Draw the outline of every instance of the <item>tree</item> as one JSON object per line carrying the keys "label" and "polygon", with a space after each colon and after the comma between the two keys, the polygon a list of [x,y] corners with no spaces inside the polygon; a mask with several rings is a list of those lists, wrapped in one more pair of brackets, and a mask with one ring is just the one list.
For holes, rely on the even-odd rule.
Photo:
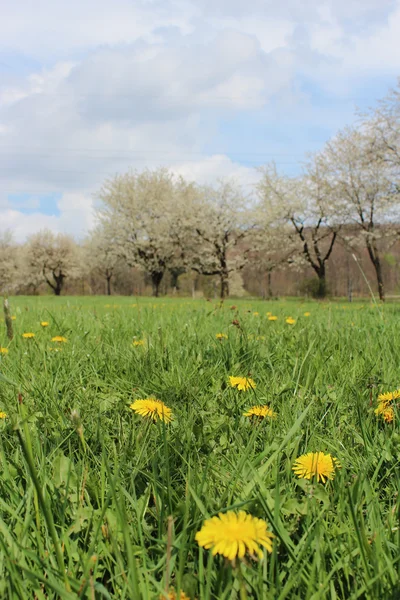
{"label": "tree", "polygon": [[392,171],[392,175],[399,186],[398,180],[400,173],[400,77],[397,84],[397,88],[390,90],[386,97],[382,99],[374,109],[363,115],[362,128],[374,141],[375,156],[382,160],[386,165]]}
{"label": "tree", "polygon": [[79,276],[82,268],[80,259],[79,250],[75,242],[70,236],[62,234],[55,234],[48,230],[43,230],[29,237],[24,248],[24,263],[27,279],[31,279],[40,278],[46,282],[53,291],[55,295],[59,296],[63,288],[67,278],[74,278]]}
{"label": "tree", "polygon": [[317,297],[324,298],[327,292],[326,275],[326,265],[331,255],[340,227],[340,223],[336,218],[330,189],[327,185],[325,176],[318,156],[307,164],[306,173],[301,177],[291,177],[284,175],[279,175],[274,164],[268,165],[261,170],[262,178],[257,187],[261,200],[261,210],[269,214],[275,227],[290,225],[299,243],[301,252],[306,262],[312,267],[318,278]]}
{"label": "tree", "polygon": [[158,297],[161,282],[167,269],[181,267],[185,262],[185,237],[187,232],[186,215],[190,213],[190,206],[195,190],[195,186],[175,177],[164,168],[153,171],[133,172],[117,176],[105,182],[99,194],[102,204],[98,212],[99,219],[108,234],[114,241],[117,253],[131,265],[143,268],[150,276],[153,288],[153,295]]}
{"label": "tree", "polygon": [[6,293],[11,290],[16,288],[18,285],[19,261],[19,247],[14,243],[12,234],[10,231],[6,231],[0,234],[0,292]]}
{"label": "tree", "polygon": [[220,183],[217,187],[207,186],[202,187],[196,204],[191,216],[195,236],[192,240],[192,247],[190,252],[192,269],[201,274],[206,275],[218,276],[220,281],[220,297],[224,300],[229,294],[229,276],[236,271],[240,271],[245,265],[250,249],[245,245],[249,240],[249,235],[254,226],[249,219],[250,212],[246,208],[243,196],[231,183]]}
{"label": "tree", "polygon": [[[253,249],[249,257],[250,270],[256,275],[260,285],[260,295],[264,297],[272,298],[273,294],[272,285],[272,275],[274,271],[281,267],[292,266],[299,262],[295,260],[298,253],[298,245],[291,231],[287,225],[283,224],[274,224],[269,222],[268,216],[259,211],[257,217],[257,227],[253,234]],[[265,275],[266,277],[266,290],[265,287]]]}
{"label": "tree", "polygon": [[323,154],[324,165],[332,188],[334,190],[336,210],[343,215],[343,219],[356,226],[362,232],[367,250],[375,271],[380,299],[384,302],[385,294],[382,267],[382,246],[388,237],[393,237],[393,228],[387,226],[392,222],[398,222],[399,216],[399,190],[394,180],[391,166],[377,150],[381,142],[373,132],[364,128],[356,129],[348,128],[338,133],[339,134],[327,144]]}
{"label": "tree", "polygon": [[104,228],[97,226],[90,234],[83,247],[87,265],[93,271],[101,277],[105,279],[106,285],[106,291],[107,295],[111,295],[111,281],[122,261],[118,253],[113,240],[108,236]]}

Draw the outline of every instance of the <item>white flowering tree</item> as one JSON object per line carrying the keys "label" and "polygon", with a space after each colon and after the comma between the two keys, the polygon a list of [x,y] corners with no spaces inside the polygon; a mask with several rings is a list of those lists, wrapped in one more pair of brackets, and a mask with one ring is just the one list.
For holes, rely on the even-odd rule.
{"label": "white flowering tree", "polygon": [[224,300],[229,294],[229,279],[232,274],[241,270],[246,263],[250,252],[250,235],[255,226],[242,194],[233,184],[224,182],[214,187],[210,186],[205,186],[200,189],[190,217],[190,231],[194,232],[196,236],[190,238],[191,242],[190,259],[192,269],[201,274],[206,275],[218,276],[220,283],[220,297]]}
{"label": "white flowering tree", "polygon": [[400,222],[399,188],[391,165],[377,149],[381,148],[381,140],[371,129],[363,128],[356,129],[348,128],[338,133],[327,145],[323,153],[324,168],[334,193],[336,211],[342,215],[342,219],[357,228],[363,239],[376,274],[379,296],[382,302],[385,298],[385,293],[382,266],[382,257],[385,247],[394,233],[391,224]]}
{"label": "white flowering tree", "polygon": [[119,255],[115,244],[112,238],[108,236],[106,231],[102,226],[98,226],[92,230],[83,245],[83,252],[86,264],[89,270],[103,279],[106,285],[106,294],[110,296],[112,292],[111,287],[112,280],[119,268],[124,262]]}
{"label": "white flowering tree", "polygon": [[258,209],[268,215],[273,227],[277,228],[290,226],[293,235],[288,238],[292,241],[297,238],[298,250],[317,275],[318,281],[316,296],[321,298],[325,297],[327,291],[326,278],[326,266],[330,257],[340,229],[340,221],[337,217],[332,201],[332,192],[327,182],[319,157],[315,157],[309,163],[303,177],[292,177],[278,174],[274,164],[270,164],[261,169],[262,177],[257,187],[261,201]]}
{"label": "white flowering tree", "polygon": [[99,194],[102,204],[98,211],[100,222],[115,246],[116,253],[125,259],[132,266],[140,267],[150,275],[154,296],[158,296],[161,282],[166,271],[179,268],[187,262],[185,250],[188,231],[187,216],[191,211],[192,199],[196,193],[194,185],[186,183],[182,178],[176,178],[164,168],[152,171],[134,172],[116,176],[105,182]]}
{"label": "white flowering tree", "polygon": [[386,97],[382,99],[374,109],[363,115],[363,131],[369,135],[374,141],[374,150],[375,156],[379,157],[392,171],[392,176],[399,187],[400,163],[400,77],[396,88],[390,90]]}
{"label": "white flowering tree", "polygon": [[23,266],[26,282],[41,280],[46,282],[53,291],[55,295],[59,296],[64,286],[66,278],[72,279],[80,276],[82,269],[80,250],[78,246],[70,236],[62,234],[55,234],[48,230],[43,230],[29,237],[23,249]]}
{"label": "white flowering tree", "polygon": [[0,292],[7,293],[14,290],[18,285],[20,251],[20,248],[15,244],[11,231],[6,231],[0,234]]}

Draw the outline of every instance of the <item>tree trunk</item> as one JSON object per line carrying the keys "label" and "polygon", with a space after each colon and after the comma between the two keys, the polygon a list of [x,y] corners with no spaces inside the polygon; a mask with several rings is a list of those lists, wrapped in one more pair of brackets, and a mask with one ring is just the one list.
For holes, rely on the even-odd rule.
{"label": "tree trunk", "polygon": [[378,286],[379,299],[383,302],[385,301],[385,294],[383,278],[382,267],[379,255],[378,250],[375,244],[367,240],[367,249],[372,263],[375,269]]}
{"label": "tree trunk", "polygon": [[223,272],[220,276],[220,282],[221,286],[220,291],[220,296],[221,300],[223,300],[229,296],[229,283],[228,274]]}
{"label": "tree trunk", "polygon": [[111,275],[110,275],[106,277],[107,283],[107,295],[110,296],[111,294]]}
{"label": "tree trunk", "polygon": [[270,269],[267,274],[268,295],[269,299],[271,299],[273,295],[272,292],[272,273]]}
{"label": "tree trunk", "polygon": [[314,268],[318,278],[318,283],[315,295],[316,298],[323,299],[326,297],[327,291],[326,276],[326,272],[325,263],[321,262],[318,269]]}
{"label": "tree trunk", "polygon": [[64,280],[65,278],[63,274],[59,274],[61,275],[53,275],[55,281],[55,285],[53,288],[54,292],[56,296],[60,296],[64,284]]}
{"label": "tree trunk", "polygon": [[156,271],[151,273],[152,291],[153,298],[154,297],[159,297],[159,291],[161,282],[163,278],[163,272],[160,272]]}
{"label": "tree trunk", "polygon": [[319,273],[318,276],[318,285],[316,295],[317,298],[321,299],[325,298],[327,293],[326,278],[325,269],[323,269],[323,273]]}
{"label": "tree trunk", "polygon": [[173,288],[173,292],[176,293],[179,288],[178,281],[178,277],[179,279],[180,272],[173,270],[170,271],[171,275],[171,287]]}

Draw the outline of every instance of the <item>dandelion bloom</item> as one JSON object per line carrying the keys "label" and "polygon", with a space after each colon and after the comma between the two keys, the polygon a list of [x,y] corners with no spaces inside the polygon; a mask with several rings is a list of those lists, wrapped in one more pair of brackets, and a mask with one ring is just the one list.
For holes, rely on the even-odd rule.
{"label": "dandelion bloom", "polygon": [[400,398],[400,389],[394,391],[382,393],[378,395],[378,405],[376,409],[375,408],[375,413],[377,416],[381,415],[385,422],[391,423],[394,419],[394,412],[393,403]]}
{"label": "dandelion bloom", "polygon": [[16,320],[17,317],[14,315],[12,315],[11,318],[12,320]]}
{"label": "dandelion bloom", "polygon": [[268,320],[271,321],[275,321],[279,318],[278,317],[274,315],[270,315],[269,317],[268,315]]}
{"label": "dandelion bloom", "polygon": [[41,324],[40,325],[44,328],[49,326],[49,322],[43,321],[39,323]]}
{"label": "dandelion bloom", "polygon": [[250,408],[247,412],[243,413],[243,416],[254,418],[264,419],[266,417],[275,418],[276,414],[271,408],[266,405],[261,405],[259,406],[254,406]]}
{"label": "dandelion bloom", "polygon": [[256,384],[253,379],[245,377],[237,377],[231,376],[230,375],[229,380],[231,387],[235,387],[239,390],[241,391],[245,391],[249,389],[254,389],[256,388]]}
{"label": "dandelion bloom", "polygon": [[296,320],[291,317],[289,317],[286,319],[286,323],[292,325],[294,325],[296,322]]}
{"label": "dandelion bloom", "polygon": [[400,389],[390,392],[386,392],[378,395],[378,401],[381,403],[385,403],[386,405],[400,398]]}
{"label": "dandelion bloom", "polygon": [[393,422],[394,418],[394,410],[392,406],[390,406],[383,410],[382,415],[384,421],[388,423]]}
{"label": "dandelion bloom", "polygon": [[264,520],[254,517],[241,509],[239,512],[229,511],[225,513],[221,513],[205,521],[200,531],[196,534],[195,538],[199,545],[207,549],[211,549],[213,555],[221,554],[232,561],[237,557],[241,559],[248,553],[251,556],[263,557],[262,545],[268,552],[272,552],[272,542],[273,534],[267,530],[267,524]]}
{"label": "dandelion bloom", "polygon": [[52,338],[51,339],[52,342],[61,343],[66,343],[68,339],[62,336],[56,336]]}
{"label": "dandelion bloom", "polygon": [[322,452],[311,452],[297,458],[293,467],[293,470],[299,478],[310,479],[316,475],[318,483],[321,480],[324,484],[327,479],[333,480],[335,473],[335,468],[342,468],[338,460],[329,454],[325,454]]}
{"label": "dandelion bloom", "polygon": [[228,335],[224,333],[217,333],[216,335],[216,339],[222,340],[224,339],[228,339]]}
{"label": "dandelion bloom", "polygon": [[22,337],[26,339],[31,339],[35,337],[35,334],[31,332],[27,332],[22,334]]}
{"label": "dandelion bloom", "polygon": [[309,317],[311,313],[309,312],[305,312],[304,315],[305,317]]}
{"label": "dandelion bloom", "polygon": [[254,317],[255,316],[259,316],[259,312],[253,312]]}
{"label": "dandelion bloom", "polygon": [[134,344],[132,345],[136,347],[140,346],[143,346],[145,342],[143,341],[145,340],[133,340],[132,344]]}
{"label": "dandelion bloom", "polygon": [[9,351],[8,348],[2,347],[0,347],[0,354],[6,355],[6,353],[7,355]]}
{"label": "dandelion bloom", "polygon": [[148,398],[146,399],[138,399],[133,402],[130,406],[132,410],[143,417],[147,417],[155,421],[159,419],[167,423],[172,420],[172,410],[165,405],[162,401],[154,398]]}
{"label": "dandelion bloom", "polygon": [[268,311],[266,314],[266,316],[272,316],[272,312]]}
{"label": "dandelion bloom", "polygon": [[7,414],[5,412],[1,411],[0,412],[0,419],[4,419],[7,418]]}

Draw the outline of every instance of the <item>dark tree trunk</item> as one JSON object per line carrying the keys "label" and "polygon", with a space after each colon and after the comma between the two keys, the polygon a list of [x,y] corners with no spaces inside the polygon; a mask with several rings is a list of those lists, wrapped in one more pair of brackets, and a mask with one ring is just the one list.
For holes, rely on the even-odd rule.
{"label": "dark tree trunk", "polygon": [[151,273],[152,290],[152,295],[155,297],[159,297],[159,291],[161,282],[163,278],[163,272],[160,272],[156,271]]}
{"label": "dark tree trunk", "polygon": [[320,299],[324,299],[325,298],[327,294],[326,271],[325,265],[323,262],[316,271],[318,278],[318,285],[316,291],[316,297]]}
{"label": "dark tree trunk", "polygon": [[273,295],[272,292],[272,272],[270,269],[267,274],[267,279],[268,293],[268,297],[271,299]]}
{"label": "dark tree trunk", "polygon": [[111,275],[110,275],[106,277],[107,285],[107,295],[110,296],[111,294]]}
{"label": "dark tree trunk", "polygon": [[58,275],[54,275],[55,285],[53,288],[54,292],[56,296],[60,296],[64,283],[65,276],[62,274]]}
{"label": "dark tree trunk", "polygon": [[367,249],[372,263],[375,269],[378,286],[379,299],[383,302],[385,301],[385,294],[383,278],[382,267],[380,259],[378,250],[376,246],[373,242],[367,240]]}
{"label": "dark tree trunk", "polygon": [[322,299],[326,297],[327,291],[326,278],[325,274],[321,275],[318,275],[318,285],[316,295],[317,298]]}
{"label": "dark tree trunk", "polygon": [[221,300],[223,300],[229,296],[229,283],[228,274],[223,272],[222,272],[220,276],[220,282],[221,286],[220,291],[220,296]]}

